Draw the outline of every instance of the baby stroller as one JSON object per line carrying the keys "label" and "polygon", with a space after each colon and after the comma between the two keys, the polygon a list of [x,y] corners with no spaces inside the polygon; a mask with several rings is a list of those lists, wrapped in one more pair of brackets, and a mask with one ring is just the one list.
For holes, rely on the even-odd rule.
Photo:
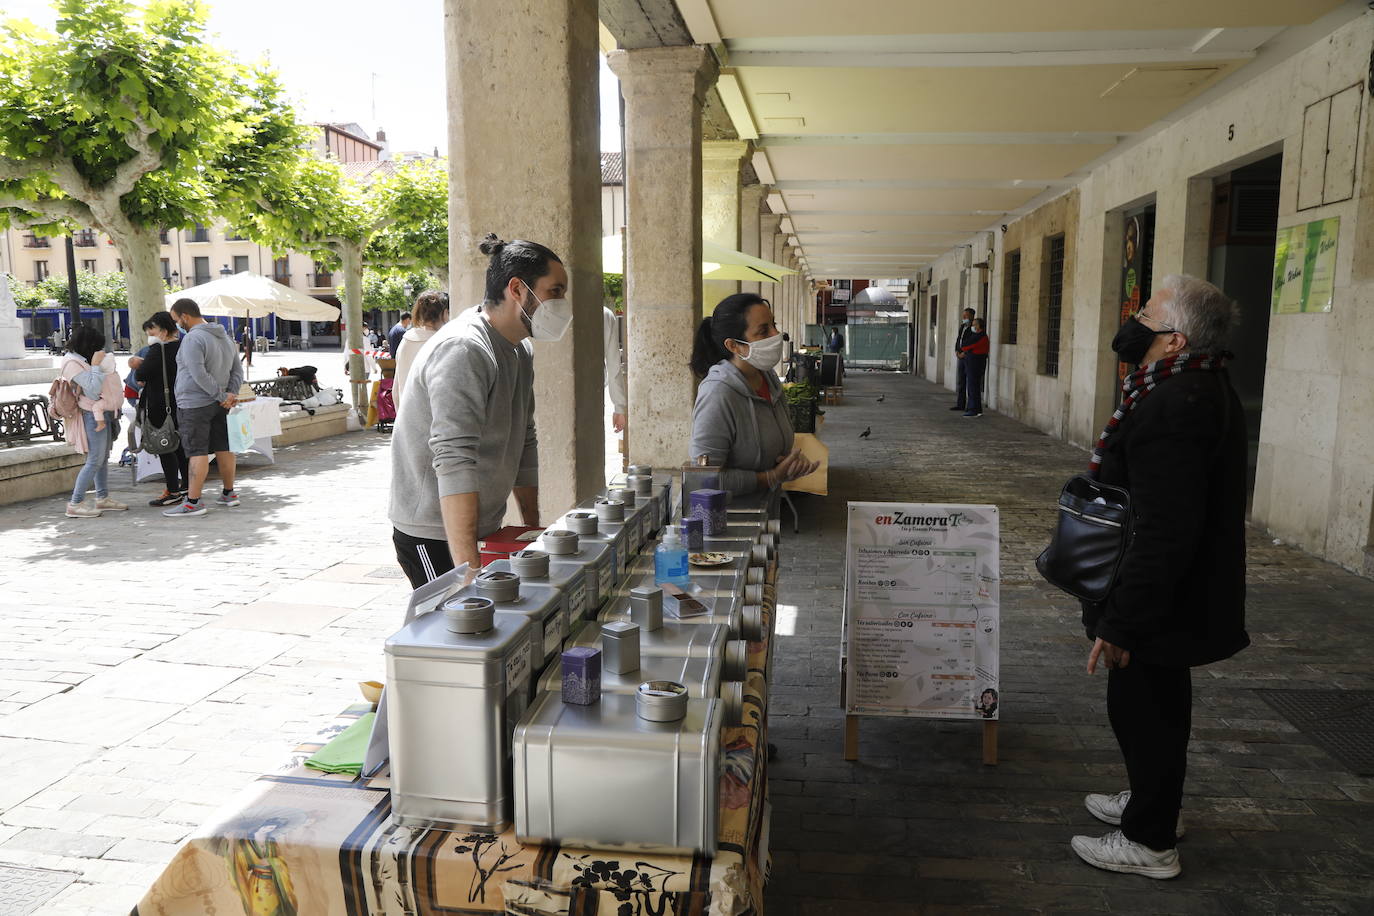
{"label": "baby stroller", "polygon": [[380,380],[376,399],[377,427],[378,431],[391,431],[396,417],[396,408],[393,395],[394,378],[384,378]]}

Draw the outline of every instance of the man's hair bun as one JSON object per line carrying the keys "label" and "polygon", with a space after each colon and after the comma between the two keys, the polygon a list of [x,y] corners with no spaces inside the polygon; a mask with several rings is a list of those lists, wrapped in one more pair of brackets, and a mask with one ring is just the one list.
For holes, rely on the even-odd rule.
{"label": "man's hair bun", "polygon": [[488,233],[480,244],[478,249],[485,255],[492,256],[500,253],[508,243],[500,238],[494,233]]}

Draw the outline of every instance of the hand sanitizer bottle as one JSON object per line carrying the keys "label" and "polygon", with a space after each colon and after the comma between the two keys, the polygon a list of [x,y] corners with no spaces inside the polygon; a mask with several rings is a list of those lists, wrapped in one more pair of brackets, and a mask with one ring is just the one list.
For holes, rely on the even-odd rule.
{"label": "hand sanitizer bottle", "polygon": [[670,525],[665,528],[663,539],[655,550],[655,584],[659,586],[666,584],[672,584],[684,589],[690,586],[690,573],[687,548],[681,542],[676,526]]}

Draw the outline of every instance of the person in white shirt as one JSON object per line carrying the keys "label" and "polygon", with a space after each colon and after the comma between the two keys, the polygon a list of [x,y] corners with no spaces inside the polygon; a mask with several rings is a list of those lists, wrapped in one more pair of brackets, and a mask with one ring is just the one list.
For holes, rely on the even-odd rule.
{"label": "person in white shirt", "polygon": [[394,401],[399,408],[402,390],[408,378],[416,357],[426,341],[430,339],[449,320],[450,314],[449,296],[446,292],[431,290],[423,293],[417,298],[412,313],[406,313],[412,323],[400,338],[397,350],[392,392]]}
{"label": "person in white shirt", "polygon": [[620,346],[618,320],[612,309],[603,307],[603,335],[605,374],[605,383],[613,408],[613,430],[618,433],[625,429],[627,418],[627,393],[625,359]]}

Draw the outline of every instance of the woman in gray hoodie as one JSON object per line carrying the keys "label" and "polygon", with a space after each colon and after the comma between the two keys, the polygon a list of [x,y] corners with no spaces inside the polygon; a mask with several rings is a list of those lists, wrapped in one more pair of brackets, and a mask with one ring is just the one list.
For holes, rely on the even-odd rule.
{"label": "woman in gray hoodie", "polygon": [[701,381],[695,402],[689,458],[708,457],[709,464],[723,467],[720,487],[736,495],[774,487],[814,472],[819,463],[806,460],[794,446],[794,436],[782,388],[774,370],[782,354],[782,338],[767,300],[755,294],[742,292],[723,299],[697,329],[690,366]]}

